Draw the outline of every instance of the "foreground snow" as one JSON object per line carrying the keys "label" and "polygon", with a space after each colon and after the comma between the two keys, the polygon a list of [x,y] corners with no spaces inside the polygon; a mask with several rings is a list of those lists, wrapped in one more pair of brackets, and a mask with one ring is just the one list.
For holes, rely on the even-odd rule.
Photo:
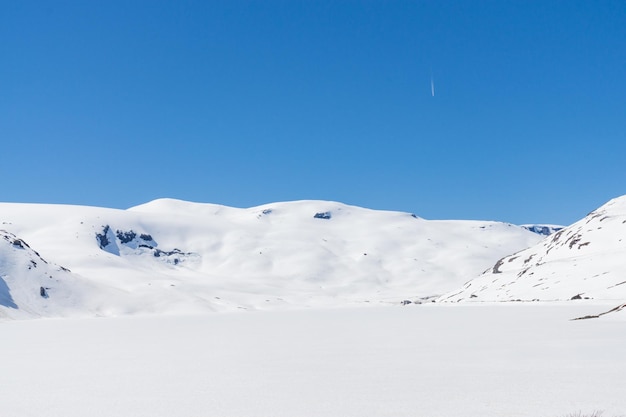
{"label": "foreground snow", "polygon": [[86,416],[179,417],[213,416],[250,417],[336,416],[341,417],[393,416],[464,417],[469,416],[556,417],[580,411],[604,410],[607,417],[626,413],[624,346],[626,342],[624,311],[593,320],[569,321],[574,317],[605,311],[612,306],[581,301],[562,304],[522,303],[459,305],[433,305],[213,314],[190,316],[132,317],[92,319],[52,319],[2,322],[0,393],[1,415],[12,416],[82,417]]}

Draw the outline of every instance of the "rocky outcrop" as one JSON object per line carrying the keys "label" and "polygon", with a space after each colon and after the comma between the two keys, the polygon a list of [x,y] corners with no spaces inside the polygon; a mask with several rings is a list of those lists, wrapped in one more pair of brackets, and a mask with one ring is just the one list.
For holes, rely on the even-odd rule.
{"label": "rocky outcrop", "polygon": [[101,232],[96,233],[96,239],[101,249],[114,255],[119,256],[143,256],[147,255],[166,263],[178,265],[191,259],[195,259],[200,256],[191,252],[186,252],[176,248],[165,250],[158,247],[158,244],[150,234],[143,232],[137,232],[131,229],[129,230],[113,229],[110,225],[104,225]]}

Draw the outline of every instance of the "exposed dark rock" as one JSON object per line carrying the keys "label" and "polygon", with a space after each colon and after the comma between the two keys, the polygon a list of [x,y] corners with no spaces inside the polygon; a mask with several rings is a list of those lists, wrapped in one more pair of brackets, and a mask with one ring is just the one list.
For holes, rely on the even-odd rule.
{"label": "exposed dark rock", "polygon": [[571,236],[565,241],[566,245],[569,241],[569,249],[572,249],[573,246],[579,243],[582,238],[583,237],[579,234],[576,234]]}
{"label": "exposed dark rock", "polygon": [[99,244],[100,249],[104,249],[106,247],[110,244],[110,242],[107,237],[107,235],[110,229],[109,225],[107,225],[103,227],[103,229],[102,233],[98,233],[96,234],[96,238]]}
{"label": "exposed dark rock", "polygon": [[137,235],[134,231],[130,230],[131,231],[125,231],[117,230],[116,233],[117,238],[119,239],[121,243],[128,243],[135,239]]}
{"label": "exposed dark rock", "polygon": [[123,230],[117,229],[113,235],[112,229],[109,225],[105,225],[101,233],[95,234],[101,249],[118,256],[122,254],[118,248],[118,244],[124,245],[124,247],[131,250],[135,250],[135,254],[139,255],[148,251],[156,258],[166,258],[167,262],[177,265],[183,262],[187,256],[194,255],[193,253],[186,253],[177,248],[167,251],[162,250],[157,248],[157,244],[149,233],[139,233],[132,230]]}
{"label": "exposed dark rock", "polygon": [[502,273],[499,268],[503,265],[504,261],[505,258],[501,258],[503,259],[498,260],[492,269],[492,273],[496,274],[501,273]]}
{"label": "exposed dark rock", "polygon": [[524,264],[526,264],[530,262],[535,255],[536,254],[531,254],[528,258],[524,260]]}
{"label": "exposed dark rock", "polygon": [[561,230],[553,235],[552,242],[554,243],[558,242],[558,241],[564,232],[564,230]]}
{"label": "exposed dark rock", "polygon": [[541,225],[532,225],[528,226],[521,226],[525,229],[530,231],[544,236],[548,236],[563,229],[563,227],[553,227]]}
{"label": "exposed dark rock", "polygon": [[176,248],[170,251],[165,251],[155,248],[154,251],[154,257],[169,256],[177,254],[184,255],[190,255],[190,253],[185,253],[180,250]]}
{"label": "exposed dark rock", "polygon": [[314,218],[323,219],[331,219],[332,215],[331,216],[331,212],[327,211],[328,212],[319,212],[314,215]]}
{"label": "exposed dark rock", "polygon": [[588,315],[572,319],[573,320],[582,320],[587,319],[598,318],[604,315],[614,312],[620,311],[625,308],[626,308],[626,304],[622,304],[605,312],[597,314],[598,315]]}
{"label": "exposed dark rock", "polygon": [[[13,247],[21,249],[26,249],[32,252],[37,258],[44,263],[49,263],[44,259],[43,259],[39,253],[33,249],[23,240],[17,237],[13,234],[4,230],[1,230],[3,239],[10,243]],[[36,267],[36,263],[32,260],[33,264],[29,265],[29,269],[34,266]]]}

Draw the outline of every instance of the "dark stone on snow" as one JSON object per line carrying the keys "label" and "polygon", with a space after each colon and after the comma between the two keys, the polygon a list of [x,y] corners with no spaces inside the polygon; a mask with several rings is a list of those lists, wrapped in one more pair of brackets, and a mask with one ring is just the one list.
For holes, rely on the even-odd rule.
{"label": "dark stone on snow", "polygon": [[320,212],[315,214],[314,217],[314,218],[323,219],[331,219],[331,214],[328,210],[327,212]]}
{"label": "dark stone on snow", "polygon": [[107,224],[106,226],[103,227],[103,229],[102,233],[97,233],[96,236],[100,248],[103,249],[110,244],[110,242],[107,237],[108,232],[110,228]]}
{"label": "dark stone on snow", "polygon": [[123,231],[117,230],[116,235],[120,242],[124,244],[124,243],[128,243],[135,239],[137,235],[134,231],[130,230],[131,231]]}
{"label": "dark stone on snow", "polygon": [[[187,255],[189,253],[185,253],[180,250],[176,248],[170,251],[165,251],[158,249],[154,248],[154,257],[169,256],[176,254]],[[175,260],[175,264],[179,262],[179,260]]]}
{"label": "dark stone on snow", "polygon": [[493,274],[502,273],[499,268],[503,265],[504,261],[504,258],[498,260],[492,269],[492,272]]}

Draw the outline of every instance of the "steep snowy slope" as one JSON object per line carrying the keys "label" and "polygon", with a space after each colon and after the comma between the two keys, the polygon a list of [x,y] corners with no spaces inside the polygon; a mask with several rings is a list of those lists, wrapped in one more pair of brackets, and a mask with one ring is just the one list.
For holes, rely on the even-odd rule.
{"label": "steep snowy slope", "polygon": [[54,315],[65,315],[86,313],[85,304],[83,298],[86,294],[95,293],[96,289],[87,282],[72,274],[70,270],[64,267],[50,263],[45,259],[26,242],[13,234],[4,230],[0,230],[0,317],[9,317],[13,318]]}
{"label": "steep snowy slope", "polygon": [[626,195],[612,200],[576,223],[546,238],[537,245],[501,259],[479,277],[467,283],[462,289],[447,294],[439,300],[451,301],[566,300],[584,298],[626,300]]}
{"label": "steep snowy slope", "polygon": [[[163,199],[125,210],[75,206],[22,204],[0,204],[0,220],[4,229],[24,239],[52,262],[70,269],[77,280],[93,290],[77,301],[57,300],[60,311],[79,304],[82,310],[107,315],[118,314],[262,309],[289,306],[338,306],[354,303],[398,302],[404,299],[416,300],[444,293],[475,276],[500,257],[537,243],[541,237],[520,227],[502,223],[473,221],[428,221],[407,213],[370,210],[334,202],[308,201],[277,203],[246,209]],[[11,295],[23,287],[29,294],[39,290],[40,282],[12,281],[5,293]],[[10,275],[10,271],[0,270],[1,276]],[[24,300],[25,310],[32,302]],[[48,308],[51,316],[58,313]]]}

